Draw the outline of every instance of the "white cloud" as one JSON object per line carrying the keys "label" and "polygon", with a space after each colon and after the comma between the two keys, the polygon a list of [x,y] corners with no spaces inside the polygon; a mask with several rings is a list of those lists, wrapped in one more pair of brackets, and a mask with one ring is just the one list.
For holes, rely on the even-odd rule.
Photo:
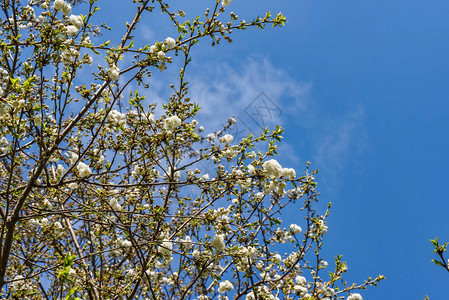
{"label": "white cloud", "polygon": [[[311,144],[313,156],[311,160],[313,163],[312,167],[320,169],[323,173],[321,177],[321,183],[328,191],[333,192],[338,188],[340,182],[345,175],[348,164],[352,164],[356,161],[360,159],[361,155],[368,147],[368,137],[365,128],[364,122],[365,118],[364,111],[360,104],[355,109],[346,113],[345,115],[324,120],[324,116],[312,122],[316,125],[316,132],[322,132],[313,139]],[[362,167],[359,163],[357,167]]]}
{"label": "white cloud", "polygon": [[[283,126],[289,138],[282,141],[279,145],[278,153],[283,166],[297,168],[297,174],[301,173],[307,160],[312,162],[312,169],[320,168],[320,185],[328,191],[335,192],[343,179],[341,175],[350,160],[359,157],[369,144],[364,125],[364,112],[361,104],[343,115],[336,115],[333,111],[323,107],[328,101],[313,101],[312,84],[298,81],[284,69],[276,67],[266,58],[257,57],[248,59],[239,65],[231,65],[227,63],[211,63],[198,69],[191,67],[186,78],[189,82],[189,95],[193,102],[199,103],[201,109],[196,118],[205,129],[206,134],[220,129],[229,117],[236,117],[239,122],[230,130],[236,139],[246,136],[250,133],[259,134],[265,126],[272,128],[276,125]],[[162,113],[161,104],[166,103],[171,93],[168,85],[178,74],[173,64],[163,73],[154,73],[150,81],[150,88],[144,92],[149,102],[158,104],[156,116]],[[260,96],[271,105],[272,110],[265,109],[258,100]]]}
{"label": "white cloud", "polygon": [[[287,108],[290,112],[303,108],[304,104],[302,100],[309,89],[310,85],[295,81],[285,70],[275,67],[267,58],[251,58],[237,66],[232,66],[226,63],[219,64],[212,67],[203,67],[201,72],[189,77],[191,97],[202,106],[201,120],[215,129],[229,117],[234,116],[242,120],[253,131],[258,132],[266,126],[282,125]],[[264,100],[269,107],[262,107]],[[288,98],[288,105],[283,101]]]}
{"label": "white cloud", "polygon": [[[199,102],[201,109],[198,119],[208,132],[219,130],[229,117],[237,117],[237,124],[231,129],[231,133],[237,140],[245,137],[250,133],[257,135],[261,133],[265,127],[273,130],[277,124],[281,126],[294,113],[305,109],[305,100],[311,85],[297,81],[284,70],[276,67],[266,58],[247,58],[241,65],[233,66],[227,63],[215,64],[208,67],[202,67],[202,71],[189,76],[190,88],[190,95],[194,102]],[[294,146],[286,141],[279,144],[279,153],[281,157],[281,161],[285,161],[290,166],[299,165],[300,160]]]}
{"label": "white cloud", "polygon": [[[190,76],[190,95],[194,101],[199,103],[202,108],[198,118],[209,131],[218,130],[229,116],[235,116],[240,121],[234,129],[234,134],[245,136],[250,132],[257,134],[266,126],[273,127],[279,125],[283,126],[291,140],[284,139],[279,145],[278,153],[282,162],[289,167],[303,168],[307,160],[312,162],[312,168],[320,169],[320,184],[325,190],[333,193],[337,191],[343,179],[342,175],[347,165],[351,160],[359,158],[368,146],[368,139],[364,125],[364,110],[360,104],[343,115],[336,115],[334,111],[325,108],[318,103],[330,103],[326,101],[313,101],[312,84],[301,82],[291,76],[285,69],[276,67],[266,58],[250,58],[240,65],[234,66],[224,63],[207,67],[202,67],[202,72]],[[273,109],[271,117],[268,117],[269,112],[265,110],[265,124],[260,124],[260,117],[251,116],[253,101],[263,91],[268,98],[282,113],[280,115]],[[264,113],[263,108],[258,111]]]}
{"label": "white cloud", "polygon": [[146,42],[147,43],[154,43],[155,33],[150,27],[150,26],[144,24],[140,24],[139,27],[140,32],[141,34],[141,38],[143,38]]}

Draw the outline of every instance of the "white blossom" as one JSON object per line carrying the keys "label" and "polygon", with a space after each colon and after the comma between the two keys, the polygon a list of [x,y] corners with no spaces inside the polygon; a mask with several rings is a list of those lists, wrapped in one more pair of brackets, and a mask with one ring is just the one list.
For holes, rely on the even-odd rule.
{"label": "white blossom", "polygon": [[297,284],[301,286],[305,286],[307,283],[307,281],[305,277],[299,275],[295,277],[295,280]]}
{"label": "white blossom", "polygon": [[229,148],[223,152],[223,157],[233,158],[237,156],[239,152],[238,153],[238,149]]}
{"label": "white blossom", "polygon": [[113,65],[107,72],[108,76],[110,80],[115,81],[119,79],[120,73],[120,69],[115,65]]}
{"label": "white blossom", "polygon": [[213,247],[220,251],[224,250],[225,249],[224,236],[220,234],[214,236],[210,243]]}
{"label": "white blossom", "polygon": [[62,11],[64,15],[66,15],[70,14],[72,8],[71,5],[63,0],[55,0],[54,5],[54,7],[57,11],[61,10]]}
{"label": "white blossom", "polygon": [[181,174],[180,171],[173,171],[170,167],[170,170],[163,176],[168,180],[173,181],[177,181],[181,178]]}
{"label": "white blossom", "polygon": [[[25,12],[30,16],[28,17],[32,20],[35,20],[36,18],[34,8],[29,5],[28,5],[24,7],[23,6],[24,12]],[[30,23],[29,21],[26,26],[29,27],[33,26],[32,25],[31,21]]]}
{"label": "white blossom", "polygon": [[325,223],[324,220],[319,220],[319,229],[321,233],[321,234],[325,234],[327,233],[328,227]]}
{"label": "white blossom", "polygon": [[191,237],[187,235],[184,239],[180,240],[181,244],[188,249],[190,249],[192,246],[192,242]]}
{"label": "white blossom", "polygon": [[276,253],[276,254],[272,256],[273,262],[277,264],[280,264],[282,262],[282,258],[280,254]]}
{"label": "white blossom", "polygon": [[169,256],[171,257],[166,257],[161,261],[156,261],[155,266],[155,267],[160,269],[168,267],[171,263],[172,261],[173,263],[173,256]]}
{"label": "white blossom", "polygon": [[120,243],[122,247],[130,247],[132,246],[132,242],[128,240],[122,240]]}
{"label": "white blossom", "polygon": [[120,211],[122,209],[121,205],[120,205],[115,197],[113,198],[109,201],[109,203],[113,210],[118,211]]}
{"label": "white blossom", "polygon": [[158,252],[163,255],[166,256],[170,257],[172,254],[173,245],[172,242],[166,241],[164,241],[158,248]]}
{"label": "white blossom", "polygon": [[131,173],[131,175],[135,178],[139,177],[140,173],[141,175],[142,168],[138,165],[136,165]]}
{"label": "white blossom", "polygon": [[173,38],[169,37],[167,37],[165,41],[165,43],[167,47],[167,49],[173,49],[175,46],[176,42]]}
{"label": "white blossom", "polygon": [[278,183],[275,181],[268,181],[270,182],[266,182],[264,186],[264,193],[267,195],[271,193],[276,187],[277,189]]}
{"label": "white blossom", "polygon": [[68,34],[72,35],[72,36],[77,34],[79,30],[76,26],[70,25],[66,26],[65,28]]}
{"label": "white blossom", "polygon": [[306,287],[299,285],[295,285],[294,288],[295,292],[299,294],[301,296],[305,296],[307,294],[308,290]]}
{"label": "white blossom", "polygon": [[223,6],[229,6],[230,5],[232,0],[223,0],[222,3]]}
{"label": "white blossom", "polygon": [[62,224],[58,221],[57,220],[54,224],[55,229],[58,230],[62,230],[63,228]]}
{"label": "white blossom", "polygon": [[25,105],[26,104],[24,99],[17,99],[13,101],[12,100],[11,105],[16,109],[20,109],[24,107]]}
{"label": "white blossom", "polygon": [[77,167],[80,177],[86,177],[91,175],[92,173],[92,172],[89,166],[86,164],[82,162],[79,162],[77,166]]}
{"label": "white blossom", "polygon": [[71,63],[73,58],[77,58],[79,56],[79,52],[76,49],[72,48],[67,48],[62,52],[61,57],[64,64],[68,64]]}
{"label": "white blossom", "polygon": [[126,115],[119,112],[120,111],[115,110],[111,110],[108,115],[108,122],[112,124],[113,126],[117,126],[118,127],[126,124]]}
{"label": "white blossom", "polygon": [[299,225],[295,224],[291,224],[289,227],[291,231],[295,234],[301,233],[302,232],[302,228]]}
{"label": "white blossom", "polygon": [[154,277],[156,273],[152,270],[151,269],[147,269],[145,272],[147,276],[152,277]]}
{"label": "white blossom", "polygon": [[48,219],[44,217],[45,218],[43,218],[39,221],[39,225],[42,227],[44,227],[48,226],[49,221]]}
{"label": "white blossom", "polygon": [[231,143],[233,140],[233,136],[231,134],[227,134],[223,136],[218,140],[222,143]]}
{"label": "white blossom", "polygon": [[64,0],[55,0],[54,5],[55,10],[62,10],[63,6],[67,4]]}
{"label": "white blossom", "polygon": [[347,299],[348,300],[363,300],[362,296],[358,293],[352,293],[354,294],[350,294]]}
{"label": "white blossom", "polygon": [[328,264],[328,262],[323,260],[322,262],[321,260],[321,265],[323,268],[327,268]]}
{"label": "white blossom", "polygon": [[159,51],[157,55],[157,58],[160,60],[164,60],[166,56],[164,51]]}
{"label": "white blossom", "polygon": [[256,255],[256,249],[250,246],[246,247],[241,247],[240,252],[241,255],[245,257],[249,257],[250,259],[254,259]]}
{"label": "white blossom", "polygon": [[169,131],[172,131],[181,125],[182,121],[181,120],[178,116],[174,115],[164,120],[164,128]]}
{"label": "white blossom", "polygon": [[232,284],[229,280],[224,280],[226,281],[220,282],[218,290],[219,293],[226,293],[228,291],[232,291],[234,288]]}
{"label": "white blossom", "polygon": [[247,168],[248,168],[248,173],[251,175],[256,175],[256,173],[257,173],[255,168],[254,166],[250,164]]}
{"label": "white blossom", "polygon": [[197,258],[201,257],[200,256],[200,251],[196,249],[192,252],[192,257]]}
{"label": "white blossom", "polygon": [[155,117],[154,116],[154,115],[150,113],[146,114],[144,113],[141,115],[144,120],[150,123],[154,122]]}
{"label": "white blossom", "polygon": [[[87,45],[93,44],[92,43],[89,36],[85,37],[87,36],[83,37],[82,36],[81,44],[86,46]],[[92,59],[91,56],[90,59]]]}
{"label": "white blossom", "polygon": [[79,30],[83,25],[83,20],[81,16],[79,15],[71,15],[69,18],[70,23],[74,26]]}
{"label": "white blossom", "polygon": [[292,168],[283,168],[282,171],[282,175],[286,177],[287,177],[292,180],[295,179],[296,175],[296,173],[294,169]]}
{"label": "white blossom", "polygon": [[56,174],[60,177],[61,177],[65,171],[65,168],[60,164],[57,165]]}
{"label": "white blossom", "polygon": [[71,5],[67,3],[63,6],[62,11],[64,15],[66,15],[70,14],[72,9]]}
{"label": "white blossom", "polygon": [[263,165],[264,172],[268,173],[266,174],[275,178],[279,178],[282,174],[282,167],[275,159],[271,159],[269,160],[264,162]]}
{"label": "white blossom", "polygon": [[31,294],[33,290],[33,288],[31,284],[29,282],[25,281],[25,277],[24,277],[21,275],[16,275],[10,285],[10,290],[14,292],[15,291],[20,291],[25,294]]}
{"label": "white blossom", "polygon": [[212,143],[216,136],[214,135],[216,134],[210,133],[206,136],[206,140],[211,143]]}
{"label": "white blossom", "polygon": [[48,199],[44,199],[43,206],[43,207],[47,208],[51,208],[51,206],[52,206],[50,201]]}

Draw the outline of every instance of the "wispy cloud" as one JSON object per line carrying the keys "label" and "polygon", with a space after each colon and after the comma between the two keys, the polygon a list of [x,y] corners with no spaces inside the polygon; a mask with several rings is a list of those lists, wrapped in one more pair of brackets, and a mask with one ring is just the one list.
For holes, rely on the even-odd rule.
{"label": "wispy cloud", "polygon": [[142,38],[149,43],[155,39],[155,33],[150,27],[150,26],[144,24],[140,24],[139,29],[141,35],[140,38]]}
{"label": "wispy cloud", "polygon": [[[259,134],[266,126],[273,129],[276,124],[285,127],[289,139],[284,139],[278,146],[279,160],[287,167],[295,167],[300,174],[307,160],[312,161],[312,167],[321,169],[319,181],[323,189],[330,192],[336,192],[341,182],[341,175],[350,160],[359,157],[368,146],[368,140],[364,125],[364,109],[360,105],[342,115],[338,115],[318,103],[329,103],[325,101],[313,101],[313,83],[298,80],[284,69],[273,65],[268,58],[261,57],[246,58],[240,65],[232,65],[228,63],[212,63],[197,70],[194,66],[188,74],[190,96],[194,102],[199,103],[201,110],[196,118],[208,133],[219,130],[229,117],[236,117],[238,121],[231,133],[237,139],[248,135],[248,133]],[[176,69],[171,65],[168,70],[151,78],[150,89],[145,90],[148,102],[161,104],[167,102],[170,92],[168,79],[177,78]],[[158,104],[157,115],[162,113]]]}
{"label": "wispy cloud", "polygon": [[[285,127],[291,140],[284,140],[279,146],[278,152],[282,161],[287,165],[302,168],[308,159],[313,163],[312,167],[322,170],[320,178],[321,185],[327,192],[337,192],[342,179],[341,175],[350,160],[358,158],[368,146],[368,139],[364,125],[365,117],[363,107],[359,105],[342,115],[337,115],[317,103],[329,103],[325,101],[313,101],[313,83],[299,81],[284,69],[275,66],[266,58],[249,58],[241,64],[232,66],[226,63],[203,68],[201,73],[197,73],[190,78],[191,97],[203,107],[199,117],[202,124],[211,131],[218,129],[225,121],[227,117],[234,116],[239,120],[233,134],[243,132],[242,136],[250,132],[258,133],[266,126],[273,128],[276,124]],[[264,103],[258,100],[262,92],[268,105],[264,108]]]}
{"label": "wispy cloud", "polygon": [[[234,116],[241,120],[248,129],[253,131],[258,132],[266,126],[282,125],[285,120],[286,110],[295,110],[302,109],[304,105],[303,99],[309,90],[310,85],[295,80],[284,70],[276,67],[266,58],[249,58],[240,65],[234,66],[224,63],[204,68],[201,73],[196,74],[190,78],[191,86],[191,97],[202,106],[201,119],[204,123],[214,129],[225,121],[227,117]],[[289,99],[288,105],[284,100]]]}
{"label": "wispy cloud", "polygon": [[344,115],[328,119],[322,122],[318,120],[314,122],[317,126],[317,131],[323,132],[315,138],[311,144],[314,153],[312,158],[313,166],[323,171],[322,181],[321,183],[326,190],[333,193],[337,190],[343,174],[349,163],[359,160],[362,154],[369,146],[369,142],[364,123],[365,117],[363,106],[359,105],[355,108]]}
{"label": "wispy cloud", "polygon": [[[201,73],[197,73],[189,77],[191,97],[194,101],[199,103],[202,109],[198,117],[199,122],[209,131],[219,130],[229,117],[234,117],[238,120],[231,132],[237,139],[245,137],[250,133],[256,135],[262,132],[265,127],[272,129],[277,125],[282,126],[293,113],[305,109],[305,100],[312,84],[297,81],[284,70],[273,65],[267,58],[259,57],[247,59],[239,65],[232,65],[225,63],[203,68]],[[285,141],[280,144],[278,151],[283,162],[292,167],[301,161],[292,144]]]}

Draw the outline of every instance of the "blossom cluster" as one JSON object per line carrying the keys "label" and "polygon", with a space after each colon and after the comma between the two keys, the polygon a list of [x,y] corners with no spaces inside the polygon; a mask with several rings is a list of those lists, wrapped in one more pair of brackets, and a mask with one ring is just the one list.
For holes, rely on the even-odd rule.
{"label": "blossom cluster", "polygon": [[176,128],[180,126],[182,121],[181,120],[178,116],[174,115],[174,116],[169,117],[164,120],[164,128],[168,131],[172,131],[176,129]]}
{"label": "blossom cluster", "polygon": [[72,15],[69,17],[69,21],[71,25],[67,25],[65,28],[65,29],[69,35],[76,35],[83,25],[83,20],[81,16],[77,15]]}
{"label": "blossom cluster", "polygon": [[349,295],[347,299],[348,300],[363,300],[362,296],[358,293],[354,293],[350,295]]}
{"label": "blossom cluster", "polygon": [[69,47],[68,48],[64,50],[61,56],[62,60],[65,65],[68,65],[72,63],[74,58],[75,59],[78,58],[80,54],[79,53],[75,48]]}
{"label": "blossom cluster", "polygon": [[107,72],[108,76],[110,80],[115,81],[119,79],[120,75],[120,69],[116,66],[118,65],[113,65]]}
{"label": "blossom cluster", "polygon": [[273,178],[279,178],[282,176],[288,177],[289,179],[293,179],[296,177],[296,173],[294,169],[290,168],[282,168],[278,161],[274,159],[270,159],[270,160],[264,162],[263,165],[263,169],[264,173]]}
{"label": "blossom cluster", "polygon": [[[3,95],[5,89],[9,78],[9,74],[8,73],[5,69],[0,67],[0,96]],[[1,112],[0,114],[1,116]]]}
{"label": "blossom cluster", "polygon": [[108,115],[108,122],[113,126],[117,127],[124,126],[126,123],[126,115],[116,110],[111,110]]}
{"label": "blossom cluster", "polygon": [[71,13],[72,9],[71,5],[63,0],[55,0],[54,5],[55,10],[60,11],[65,15],[69,15]]}
{"label": "blossom cluster", "polygon": [[224,280],[226,281],[220,282],[218,290],[219,293],[225,293],[229,291],[232,291],[234,288],[232,284],[229,280]]}
{"label": "blossom cluster", "polygon": [[91,175],[92,173],[92,172],[89,166],[86,164],[82,162],[79,162],[77,165],[77,169],[80,177],[87,177]]}

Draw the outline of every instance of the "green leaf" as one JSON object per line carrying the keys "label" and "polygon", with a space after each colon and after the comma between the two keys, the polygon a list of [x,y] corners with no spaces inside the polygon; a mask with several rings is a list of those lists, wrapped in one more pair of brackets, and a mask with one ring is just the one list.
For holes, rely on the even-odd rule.
{"label": "green leaf", "polygon": [[[72,295],[76,292],[76,287],[73,287],[68,293],[65,299],[68,300],[69,300]],[[77,297],[73,299],[78,299]]]}
{"label": "green leaf", "polygon": [[441,262],[435,259],[432,259],[432,263],[433,262],[437,265],[445,267],[443,266],[445,265]]}

